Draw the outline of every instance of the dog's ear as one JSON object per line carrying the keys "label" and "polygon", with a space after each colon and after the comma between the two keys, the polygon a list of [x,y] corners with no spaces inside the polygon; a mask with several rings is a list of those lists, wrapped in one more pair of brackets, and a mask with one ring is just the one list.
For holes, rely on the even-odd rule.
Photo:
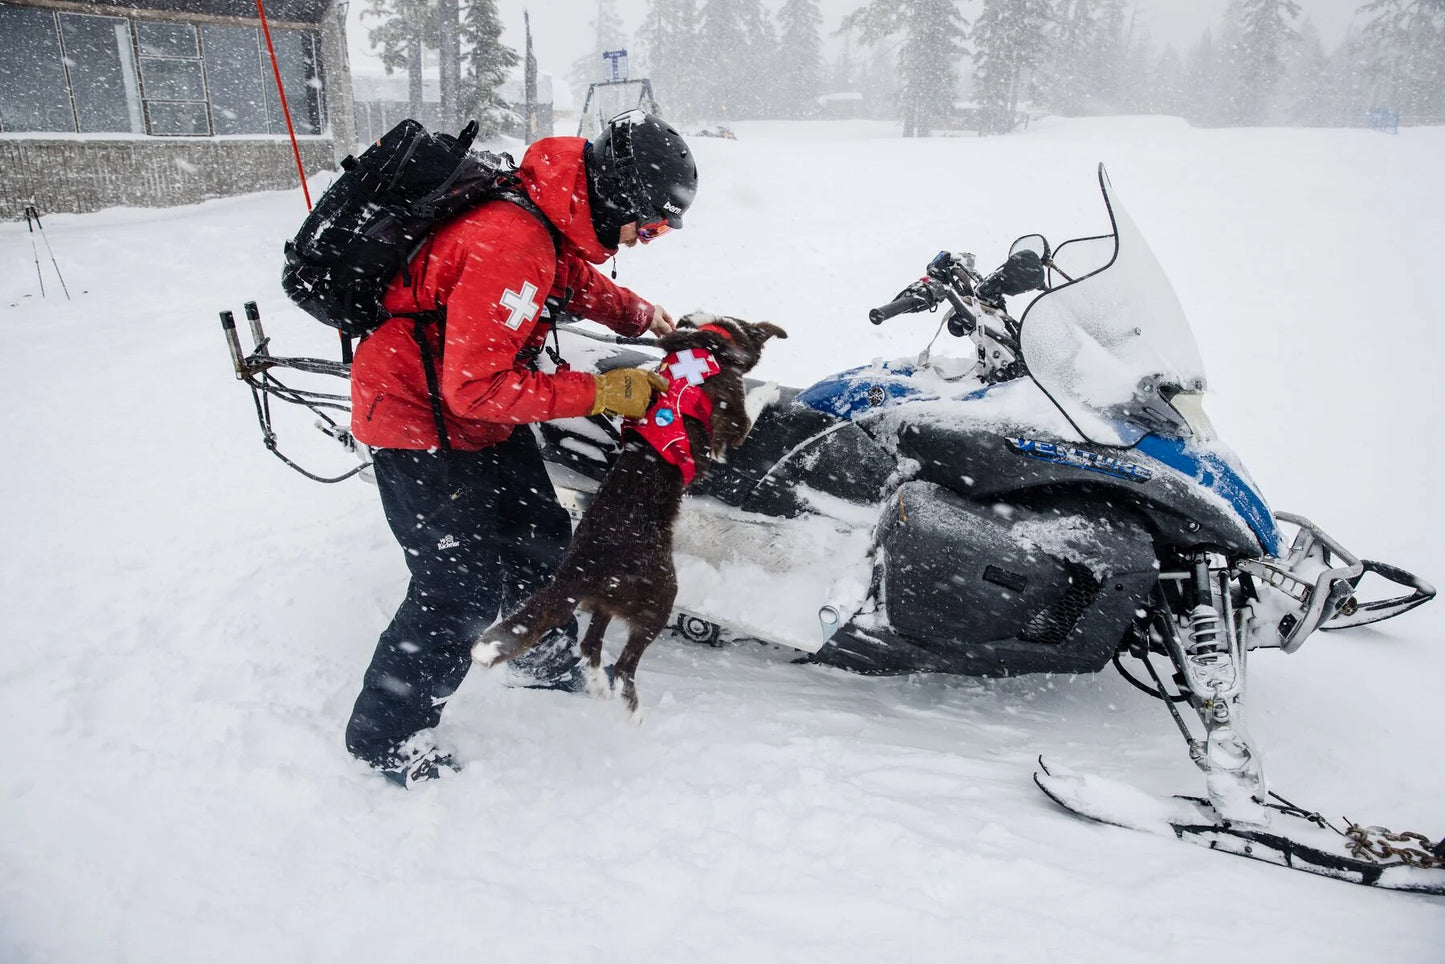
{"label": "dog's ear", "polygon": [[750,371],[759,361],[764,344],[773,337],[787,338],[786,331],[779,326],[766,322],[756,323],[748,322],[735,318],[722,318],[713,323],[723,325],[732,335],[730,361],[744,371]]}
{"label": "dog's ear", "polygon": [[740,326],[759,349],[768,340],[775,337],[785,339],[789,336],[783,328],[769,322],[754,323],[738,322]]}

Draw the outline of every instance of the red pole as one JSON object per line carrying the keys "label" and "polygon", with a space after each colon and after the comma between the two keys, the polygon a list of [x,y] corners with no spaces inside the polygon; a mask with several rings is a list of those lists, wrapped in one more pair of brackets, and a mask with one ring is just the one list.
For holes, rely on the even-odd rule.
{"label": "red pole", "polygon": [[280,72],[262,0],[255,0],[272,65],[279,97],[291,142],[300,180],[308,210],[312,208],[312,204],[297,140],[288,106]]}

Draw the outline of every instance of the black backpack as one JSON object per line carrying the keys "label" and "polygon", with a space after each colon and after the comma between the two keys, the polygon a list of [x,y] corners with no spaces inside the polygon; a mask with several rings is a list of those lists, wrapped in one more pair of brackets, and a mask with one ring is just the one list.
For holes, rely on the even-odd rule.
{"label": "black backpack", "polygon": [[350,337],[361,337],[378,328],[389,316],[381,307],[381,298],[394,276],[405,268],[433,230],[459,213],[488,199],[505,197],[536,212],[516,179],[514,162],[509,155],[469,151],[478,128],[474,121],[457,136],[429,133],[417,120],[405,119],[358,157],[348,157],[341,162],[344,173],[324,192],[293,239],[286,243],[282,286],[291,300],[314,317]]}
{"label": "black backpack", "polygon": [[[469,150],[478,128],[474,120],[457,136],[428,132],[419,122],[407,118],[358,156],[342,160],[343,173],[321,196],[293,239],[286,243],[282,285],[289,298],[309,314],[350,338],[367,336],[392,316],[381,307],[381,298],[398,271],[404,271],[434,230],[456,215],[487,200],[503,198],[529,210],[547,228],[556,246],[558,233],[526,195],[516,175],[516,164],[509,155]],[[421,350],[441,446],[448,447],[437,385],[435,366],[422,331],[425,325],[441,321],[440,311],[405,315],[415,320],[414,334]]]}

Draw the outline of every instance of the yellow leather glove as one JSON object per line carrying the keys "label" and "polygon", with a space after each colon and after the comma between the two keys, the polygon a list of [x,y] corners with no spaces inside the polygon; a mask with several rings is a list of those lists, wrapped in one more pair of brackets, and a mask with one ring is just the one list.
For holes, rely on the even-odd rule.
{"label": "yellow leather glove", "polygon": [[634,419],[640,418],[647,412],[653,392],[667,390],[668,381],[657,373],[635,368],[619,368],[595,376],[595,398],[591,414],[600,413]]}

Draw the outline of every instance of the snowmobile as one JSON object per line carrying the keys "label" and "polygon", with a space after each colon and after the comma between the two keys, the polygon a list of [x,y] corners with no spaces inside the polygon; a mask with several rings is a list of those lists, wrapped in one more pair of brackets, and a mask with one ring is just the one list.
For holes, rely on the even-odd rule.
{"label": "snowmobile", "polygon": [[[1365,625],[1405,613],[1435,596],[1432,586],[1398,567],[1358,558],[1303,516],[1273,511],[1236,454],[1219,439],[1201,404],[1208,384],[1197,346],[1175,291],[1100,167],[1098,176],[1112,230],[1053,246],[1040,234],[1019,238],[1002,267],[984,277],[971,253],[939,252],[920,279],[868,315],[875,325],[902,314],[941,311],[934,339],[917,358],[871,363],[797,390],[756,382],[748,396],[757,418],[746,445],[694,486],[675,533],[680,579],[676,631],[695,640],[714,641],[723,633],[789,645],[814,662],[865,673],[942,673],[980,676],[1098,672],[1111,662],[1137,687],[1167,703],[1205,780],[1207,798],[1192,801],[1195,824],[1207,823],[1219,848],[1218,823],[1244,828],[1250,850],[1271,853],[1255,829],[1302,818],[1272,796],[1246,722],[1247,654],[1259,649],[1298,650],[1313,633]],[[596,418],[543,423],[544,453],[560,495],[579,514],[620,444],[612,424]],[[1111,818],[1079,795],[1100,785],[1042,768],[1039,786],[1078,813]],[[1341,866],[1321,850],[1313,870],[1361,879],[1376,872]],[[961,359],[934,349],[944,330],[969,346]],[[637,352],[617,352],[596,365],[648,365]],[[1308,847],[1297,839],[1275,844],[1299,863]],[[1006,297],[1033,295],[1017,319],[1007,311]],[[1384,598],[1365,598],[1366,578],[1392,587]],[[1176,704],[1188,704],[1197,718],[1192,729]]]}
{"label": "snowmobile", "polygon": [[[1121,813],[1119,788],[1042,765],[1034,780],[1053,800],[1088,818],[1148,829],[1300,869],[1382,886],[1445,893],[1445,845],[1359,827],[1329,835],[1326,821],[1271,794],[1246,720],[1248,654],[1260,649],[1298,650],[1313,633],[1366,625],[1399,615],[1434,598],[1432,586],[1398,567],[1358,558],[1303,516],[1273,511],[1235,453],[1219,439],[1201,406],[1208,380],[1178,297],[1100,166],[1098,176],[1111,230],[1053,246],[1042,234],[1020,237],[1002,266],[985,276],[971,253],[941,251],[895,299],[867,313],[873,325],[920,311],[939,314],[932,340],[916,358],[870,363],[799,389],[751,381],[748,399],[754,426],[746,444],[692,487],[674,533],[679,580],[675,631],[696,642],[748,637],[797,649],[800,659],[864,673],[937,673],[987,676],[1096,673],[1111,663],[1136,687],[1165,702],[1205,780],[1206,795]],[[618,424],[594,416],[535,425],[560,499],[578,517],[620,448]],[[344,398],[265,386],[277,367],[338,375],[314,359],[275,359],[248,304],[257,353],[242,356],[231,324],[228,332],[237,373],[263,395],[345,409]],[[570,359],[598,368],[656,364],[626,340],[563,323]],[[964,347],[960,354],[937,348],[944,332]],[[349,444],[345,430],[327,418],[323,430]],[[277,455],[267,409],[262,428]],[[1027,301],[1015,318],[1006,299]]]}

